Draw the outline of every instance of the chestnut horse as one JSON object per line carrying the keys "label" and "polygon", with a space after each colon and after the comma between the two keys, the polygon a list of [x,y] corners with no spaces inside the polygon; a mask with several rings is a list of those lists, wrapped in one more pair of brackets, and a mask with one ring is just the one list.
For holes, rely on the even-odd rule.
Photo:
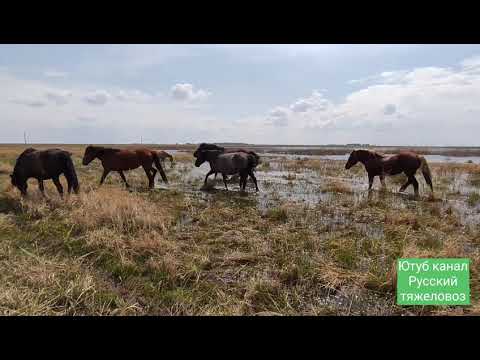
{"label": "chestnut horse", "polygon": [[408,180],[398,191],[403,192],[409,185],[413,185],[416,197],[418,193],[419,184],[415,177],[416,171],[420,168],[427,184],[428,184],[433,194],[433,189],[431,173],[425,158],[409,151],[405,151],[389,157],[369,150],[354,150],[350,155],[344,169],[349,169],[359,161],[363,164],[368,174],[369,182],[369,190],[371,190],[375,176],[379,176],[382,185],[385,189],[385,176],[390,176],[399,174],[403,172],[407,176]]}
{"label": "chestnut horse", "polygon": [[149,188],[154,188],[154,180],[157,170],[152,167],[153,163],[158,170],[164,182],[168,184],[168,181],[159,159],[158,152],[143,148],[123,149],[116,149],[90,145],[86,148],[83,159],[82,164],[87,165],[96,158],[100,160],[104,169],[100,182],[101,186],[110,171],[116,171],[119,173],[127,188],[130,187],[123,172],[124,171],[132,170],[142,166],[149,180]]}

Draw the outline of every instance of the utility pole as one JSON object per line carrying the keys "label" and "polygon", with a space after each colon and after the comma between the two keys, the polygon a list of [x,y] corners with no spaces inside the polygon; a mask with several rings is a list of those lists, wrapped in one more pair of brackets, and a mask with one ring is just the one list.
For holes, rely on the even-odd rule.
{"label": "utility pole", "polygon": [[25,132],[24,130],[24,138],[25,146],[27,143],[26,130]]}

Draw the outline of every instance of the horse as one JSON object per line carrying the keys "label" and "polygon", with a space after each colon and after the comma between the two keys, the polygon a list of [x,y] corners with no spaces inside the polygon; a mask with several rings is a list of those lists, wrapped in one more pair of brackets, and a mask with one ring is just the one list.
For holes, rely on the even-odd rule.
{"label": "horse", "polygon": [[[256,160],[256,164],[255,166],[259,164],[260,162],[260,158],[258,154],[257,154],[253,151],[247,149],[239,148],[231,148],[227,149],[224,147],[219,146],[215,144],[203,143],[201,143],[197,149],[193,154],[195,158],[197,158],[200,151],[209,150],[218,150],[224,153],[233,153],[242,152],[247,154],[251,154]],[[217,172],[215,172],[215,180],[217,176]]]}
{"label": "horse", "polygon": [[171,165],[172,168],[174,163],[173,158],[173,156],[168,153],[164,151],[160,150],[161,151],[157,151],[158,156],[163,163],[167,157],[170,161]]}
{"label": "horse", "polygon": [[426,182],[429,186],[433,195],[433,186],[431,173],[425,158],[410,151],[404,151],[392,156],[386,156],[373,151],[365,150],[354,150],[350,155],[344,169],[349,169],[359,161],[363,164],[368,174],[369,182],[369,190],[372,190],[373,181],[375,176],[379,176],[382,185],[385,189],[385,176],[390,176],[399,174],[403,172],[407,176],[408,180],[398,191],[403,192],[409,185],[413,185],[416,197],[418,193],[419,184],[415,177],[416,170],[420,169]]}
{"label": "horse", "polygon": [[[104,170],[100,182],[100,186],[103,184],[106,177],[111,171],[117,171],[128,189],[130,187],[123,172],[126,171],[135,169],[142,166],[146,174],[149,181],[149,187],[151,190],[154,186],[154,179],[158,169],[164,182],[168,184],[168,180],[160,162],[159,156],[156,151],[142,148],[124,149],[116,149],[89,145],[85,150],[84,156],[82,162],[83,165],[87,165],[97,158],[101,161]],[[154,164],[157,170],[151,165]]]}
{"label": "horse", "polygon": [[17,159],[13,172],[10,176],[12,185],[18,188],[23,196],[27,196],[27,179],[32,178],[37,179],[39,188],[43,196],[45,196],[44,189],[44,185],[43,181],[51,179],[55,185],[59,193],[61,198],[63,198],[63,188],[59,180],[59,176],[63,174],[67,180],[68,188],[68,192],[70,195],[72,188],[77,195],[79,191],[79,185],[78,180],[73,162],[71,158],[72,153],[59,149],[37,150],[33,148],[28,148],[21,153]]}
{"label": "horse", "polygon": [[253,173],[254,167],[258,164],[257,159],[251,154],[243,152],[229,153],[225,153],[221,150],[204,150],[197,152],[197,159],[194,166],[198,167],[206,161],[210,163],[211,169],[206,176],[204,182],[206,186],[208,176],[213,173],[221,173],[226,190],[228,191],[226,176],[229,175],[240,174],[240,187],[244,192],[245,190],[248,175],[251,177],[255,185],[257,191],[259,191],[256,178]]}

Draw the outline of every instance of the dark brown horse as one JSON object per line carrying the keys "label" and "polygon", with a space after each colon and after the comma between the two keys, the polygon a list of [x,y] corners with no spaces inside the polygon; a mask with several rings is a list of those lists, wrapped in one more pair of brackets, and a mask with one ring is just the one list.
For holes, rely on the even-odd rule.
{"label": "dark brown horse", "polygon": [[66,177],[68,185],[68,192],[70,195],[72,188],[76,194],[79,190],[79,184],[73,162],[71,158],[72,153],[59,149],[37,150],[33,148],[29,148],[21,153],[16,162],[13,172],[10,176],[12,185],[18,188],[24,197],[27,193],[27,179],[36,177],[41,194],[44,195],[44,180],[52,179],[61,197],[63,197],[63,188],[60,182],[59,178],[62,174]]}
{"label": "dark brown horse", "polygon": [[413,185],[416,197],[418,193],[419,184],[415,177],[415,173],[420,168],[426,182],[430,187],[433,194],[433,187],[431,173],[425,158],[413,152],[406,151],[389,157],[369,150],[354,150],[350,155],[344,169],[349,169],[359,161],[363,164],[368,174],[369,182],[369,190],[371,190],[375,176],[379,176],[382,186],[385,187],[385,176],[390,176],[399,174],[403,172],[407,177],[407,182],[399,188],[399,192],[403,192],[409,185]]}
{"label": "dark brown horse", "polygon": [[124,171],[132,170],[142,166],[149,180],[149,188],[154,188],[154,180],[157,170],[152,167],[153,163],[158,170],[164,182],[168,184],[168,181],[159,159],[158,152],[143,148],[123,149],[116,149],[90,145],[86,148],[82,163],[83,165],[87,165],[96,158],[100,159],[104,170],[99,184],[102,185],[106,177],[110,171],[116,171],[119,173],[127,188],[130,187],[123,172]]}

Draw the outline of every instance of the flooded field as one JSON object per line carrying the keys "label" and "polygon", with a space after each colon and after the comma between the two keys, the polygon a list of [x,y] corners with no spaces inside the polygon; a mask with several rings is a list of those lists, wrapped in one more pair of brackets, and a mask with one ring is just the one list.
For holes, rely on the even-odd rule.
{"label": "flooded field", "polygon": [[[81,165],[81,148],[73,150],[83,194],[64,201],[59,200],[52,185],[47,185],[48,200],[40,199],[35,182],[31,182],[29,199],[21,201],[18,192],[8,186],[8,174],[14,160],[14,151],[0,153],[0,227],[4,262],[4,279],[0,299],[0,311],[4,313],[159,314],[302,315],[407,315],[480,314],[479,300],[480,288],[480,166],[477,158],[427,156],[432,172],[435,193],[431,195],[421,175],[417,174],[420,187],[420,199],[414,199],[412,187],[402,194],[397,191],[405,181],[403,175],[386,178],[387,189],[382,191],[378,178],[374,182],[374,191],[369,192],[367,176],[361,164],[345,171],[345,156],[297,154],[261,153],[261,162],[256,171],[260,191],[256,193],[250,179],[245,193],[239,192],[239,178],[230,178],[227,192],[219,175],[215,181],[213,174],[205,188],[202,181],[210,166],[195,167],[191,150],[175,149],[173,167],[167,159],[164,165],[170,184],[156,180],[155,190],[149,192],[143,169],[125,173],[132,186],[130,192],[124,188],[118,174],[111,174],[102,188],[97,187],[102,168],[97,160],[87,167]],[[400,257],[466,257],[471,259],[471,281],[472,307],[400,307],[395,304],[395,260]],[[37,276],[23,270],[16,263],[31,266]],[[22,306],[22,299],[26,297],[33,299]]]}

